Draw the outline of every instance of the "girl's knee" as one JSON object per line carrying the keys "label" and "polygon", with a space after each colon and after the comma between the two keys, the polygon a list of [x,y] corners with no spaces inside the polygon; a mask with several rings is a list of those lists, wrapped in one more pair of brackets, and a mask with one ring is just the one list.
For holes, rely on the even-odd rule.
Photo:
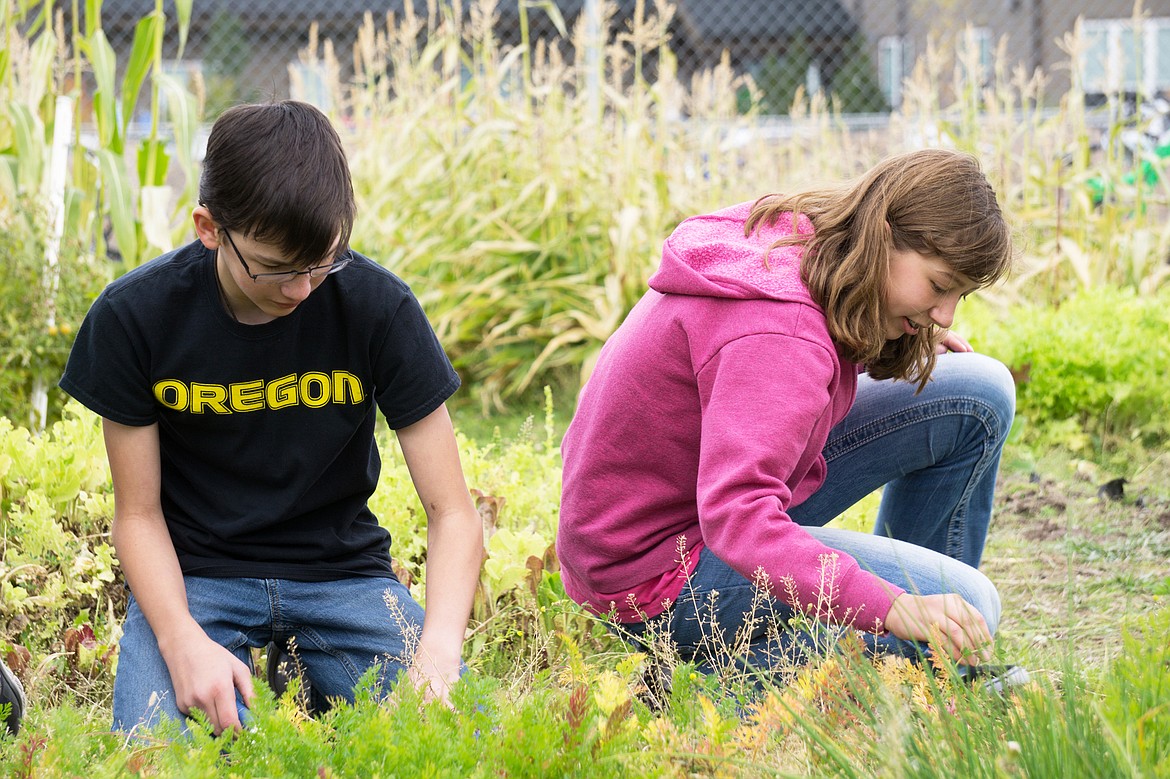
{"label": "girl's knee", "polygon": [[951,383],[954,388],[953,394],[973,399],[977,404],[975,413],[988,428],[988,433],[999,442],[1006,439],[1014,419],[1016,403],[1016,389],[1014,379],[1009,369],[997,359],[977,353],[952,354],[938,362],[942,369],[936,375]]}
{"label": "girl's knee", "polygon": [[1016,402],[1016,388],[1014,378],[1007,366],[998,360],[984,355],[979,355],[982,366],[982,373],[985,401],[996,410],[1002,426],[1002,434],[1005,438],[1014,417]]}
{"label": "girl's knee", "polygon": [[1001,616],[1001,603],[997,588],[985,575],[973,568],[962,583],[959,594],[982,614],[992,635],[996,633]]}

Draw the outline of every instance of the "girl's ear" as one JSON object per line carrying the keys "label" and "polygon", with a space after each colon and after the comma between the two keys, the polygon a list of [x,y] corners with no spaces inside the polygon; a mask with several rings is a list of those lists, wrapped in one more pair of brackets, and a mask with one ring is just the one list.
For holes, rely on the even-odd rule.
{"label": "girl's ear", "polygon": [[199,205],[192,211],[192,218],[197,236],[200,241],[207,249],[216,250],[219,246],[219,227],[212,217],[209,210],[204,205]]}

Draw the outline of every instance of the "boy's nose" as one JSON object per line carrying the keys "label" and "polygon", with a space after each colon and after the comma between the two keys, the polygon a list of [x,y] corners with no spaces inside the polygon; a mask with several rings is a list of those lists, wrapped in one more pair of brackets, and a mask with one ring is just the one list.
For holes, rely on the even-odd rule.
{"label": "boy's nose", "polygon": [[313,285],[309,275],[299,275],[295,278],[281,284],[281,291],[287,297],[294,300],[301,301],[307,298],[312,291]]}

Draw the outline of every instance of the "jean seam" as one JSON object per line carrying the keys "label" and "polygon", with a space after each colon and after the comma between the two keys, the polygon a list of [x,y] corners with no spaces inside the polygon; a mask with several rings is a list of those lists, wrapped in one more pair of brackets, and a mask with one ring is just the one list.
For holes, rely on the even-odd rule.
{"label": "jean seam", "polygon": [[[831,455],[826,457],[827,463],[885,434],[903,429],[920,422],[952,415],[973,416],[988,432],[988,438],[994,438],[994,432],[987,418],[996,418],[994,406],[979,398],[962,396],[952,397],[944,399],[928,401],[909,408],[901,408],[894,414],[865,424],[845,437],[851,443],[838,451],[836,447]],[[919,411],[930,406],[940,406],[938,410],[923,413]],[[895,424],[888,426],[880,423],[889,420],[898,420]],[[870,429],[880,425],[880,429],[870,432]],[[860,433],[864,433],[864,437],[856,438]],[[961,404],[971,404],[969,409]]]}
{"label": "jean seam", "polygon": [[318,650],[328,655],[338,662],[343,667],[350,678],[351,686],[355,685],[360,681],[362,673],[350,660],[348,653],[339,652],[326,641],[321,634],[314,629],[301,626],[299,633],[314,644]]}
{"label": "jean seam", "polygon": [[965,545],[966,535],[966,516],[971,497],[977,484],[983,477],[988,467],[996,459],[992,455],[994,447],[985,442],[980,455],[972,469],[971,474],[950,521],[948,527],[946,554],[957,559],[966,559],[966,549]]}
{"label": "jean seam", "polygon": [[269,600],[270,620],[271,629],[274,636],[282,634],[287,627],[283,619],[281,600],[279,590],[279,580],[273,579],[264,579],[265,589]]}

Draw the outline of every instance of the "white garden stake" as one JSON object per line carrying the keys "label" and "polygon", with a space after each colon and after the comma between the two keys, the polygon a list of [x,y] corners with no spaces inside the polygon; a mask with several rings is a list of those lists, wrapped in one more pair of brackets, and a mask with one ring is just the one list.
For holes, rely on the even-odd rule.
{"label": "white garden stake", "polygon": [[[64,228],[65,206],[65,187],[72,130],[73,100],[67,96],[58,96],[56,100],[54,126],[48,179],[47,198],[50,232],[45,248],[45,271],[43,282],[47,305],[45,328],[49,329],[55,326],[56,300],[59,281],[59,252]],[[32,406],[33,424],[36,430],[43,430],[47,420],[47,385],[44,376],[38,376],[35,380],[32,395]]]}

